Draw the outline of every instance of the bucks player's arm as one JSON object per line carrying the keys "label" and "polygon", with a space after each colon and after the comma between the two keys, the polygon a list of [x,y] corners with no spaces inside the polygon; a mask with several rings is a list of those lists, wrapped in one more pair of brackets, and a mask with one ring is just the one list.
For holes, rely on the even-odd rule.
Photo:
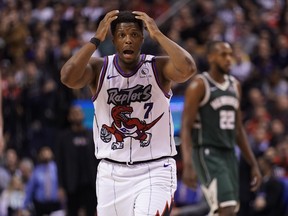
{"label": "bucks player's arm", "polygon": [[[236,139],[238,145],[240,149],[242,154],[247,162],[251,167],[251,180],[252,178],[251,185],[251,191],[255,191],[260,187],[262,180],[261,174],[256,160],[254,155],[248,142],[244,128],[242,122],[242,120],[241,109],[239,105],[236,116]],[[241,93],[241,87],[239,83],[237,81],[237,86],[239,94],[239,101],[240,103]]]}
{"label": "bucks player's arm", "polygon": [[195,74],[197,70],[195,62],[191,55],[184,49],[176,43],[171,40],[162,33],[157,26],[154,20],[145,13],[138,11],[133,12],[136,16],[135,18],[142,20],[144,23],[145,28],[148,32],[151,38],[159,43],[168,56],[156,56],[156,64],[157,70],[160,74],[160,80],[162,85],[168,93],[171,87],[172,81],[179,83],[187,81],[191,77]]}
{"label": "bucks player's arm", "polygon": [[186,90],[185,95],[185,99],[184,108],[182,116],[181,135],[181,143],[180,147],[181,151],[183,165],[183,169],[182,178],[184,183],[190,187],[195,188],[197,187],[197,182],[196,173],[193,167],[192,158],[192,148],[193,144],[192,139],[192,135],[193,125],[197,115],[200,103],[204,97],[205,93],[205,86],[202,79],[195,77],[189,85]]}
{"label": "bucks player's arm", "polygon": [[[78,89],[88,85],[93,93],[96,94],[97,83],[101,69],[103,65],[103,59],[99,58],[90,58],[97,48],[93,43],[87,43],[64,64],[61,70],[61,82],[67,86],[71,88]],[[114,10],[106,14],[106,15],[100,23],[94,36],[99,39],[101,42],[104,41],[109,30],[111,22],[117,18],[118,10]]]}

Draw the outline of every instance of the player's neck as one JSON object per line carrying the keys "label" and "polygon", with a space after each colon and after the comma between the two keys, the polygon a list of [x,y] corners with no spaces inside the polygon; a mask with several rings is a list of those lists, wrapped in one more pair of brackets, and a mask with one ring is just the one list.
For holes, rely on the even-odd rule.
{"label": "player's neck", "polygon": [[127,63],[122,60],[118,57],[116,60],[118,65],[125,74],[128,74],[135,71],[139,65],[141,61],[141,55],[139,55],[139,57],[134,61],[130,63]]}
{"label": "player's neck", "polygon": [[222,73],[215,70],[210,70],[209,73],[210,76],[215,82],[220,83],[224,83],[226,81],[225,78],[225,74]]}

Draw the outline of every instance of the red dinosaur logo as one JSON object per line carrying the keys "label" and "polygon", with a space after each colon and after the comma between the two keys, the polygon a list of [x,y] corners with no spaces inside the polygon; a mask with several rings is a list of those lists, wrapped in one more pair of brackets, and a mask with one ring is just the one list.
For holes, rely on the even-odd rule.
{"label": "red dinosaur logo", "polygon": [[152,134],[147,132],[146,131],[153,127],[161,118],[163,115],[163,113],[158,117],[150,123],[146,123],[144,120],[140,120],[137,118],[131,118],[130,116],[133,112],[133,108],[130,106],[124,106],[120,105],[112,108],[111,112],[113,120],[111,127],[103,123],[101,130],[101,139],[105,142],[110,142],[113,134],[117,142],[113,142],[111,147],[113,150],[118,149],[124,149],[124,138],[131,137],[135,139],[140,141],[140,146],[145,147],[149,145],[151,140]]}

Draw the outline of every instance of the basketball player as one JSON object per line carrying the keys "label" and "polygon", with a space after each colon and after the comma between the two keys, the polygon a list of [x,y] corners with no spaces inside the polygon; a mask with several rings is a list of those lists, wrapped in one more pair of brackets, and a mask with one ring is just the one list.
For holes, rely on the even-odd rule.
{"label": "basketball player", "polygon": [[[93,100],[95,110],[94,125],[95,155],[98,159],[102,159],[98,167],[96,187],[98,201],[97,208],[98,216],[113,216],[168,215],[171,209],[171,204],[176,187],[176,166],[173,157],[176,153],[173,137],[173,125],[169,105],[171,95],[171,82],[183,82],[190,78],[196,71],[196,66],[193,59],[189,53],[165,36],[158,28],[153,19],[145,13],[137,11],[133,12],[115,10],[108,13],[100,23],[94,37],[66,62],[61,71],[61,81],[70,88],[81,88],[88,85],[94,95]],[[141,54],[141,49],[144,39],[144,25],[151,38],[158,42],[168,56],[154,56]],[[110,27],[116,50],[116,54],[102,58],[90,58],[108,33]]]}
{"label": "basketball player", "polygon": [[182,118],[181,141],[182,139],[181,149],[183,160],[183,181],[189,186],[194,187],[197,183],[196,174],[200,181],[203,192],[210,207],[210,216],[217,212],[221,216],[231,216],[236,214],[238,199],[238,166],[234,148],[237,143],[243,155],[247,161],[251,166],[251,176],[253,180],[251,183],[251,188],[254,192],[261,185],[261,175],[256,160],[248,143],[244,131],[240,111],[240,103],[241,93],[240,84],[229,73],[232,62],[232,49],[228,43],[219,41],[215,41],[208,44],[207,53],[208,62],[210,66],[209,72],[205,72],[196,76],[186,90],[184,110]]}

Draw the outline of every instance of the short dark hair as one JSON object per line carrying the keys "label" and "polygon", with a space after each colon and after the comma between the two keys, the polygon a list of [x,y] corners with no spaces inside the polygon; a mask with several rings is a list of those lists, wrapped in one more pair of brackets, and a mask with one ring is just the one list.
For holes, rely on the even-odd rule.
{"label": "short dark hair", "polygon": [[218,44],[229,43],[225,41],[215,40],[213,41],[209,41],[206,46],[206,53],[207,55],[212,53],[216,51],[216,47]]}
{"label": "short dark hair", "polygon": [[135,18],[135,15],[130,11],[120,11],[117,19],[112,21],[111,24],[111,31],[112,35],[114,35],[116,28],[117,24],[122,23],[134,23],[138,24],[138,25],[142,32],[143,30],[143,21]]}

